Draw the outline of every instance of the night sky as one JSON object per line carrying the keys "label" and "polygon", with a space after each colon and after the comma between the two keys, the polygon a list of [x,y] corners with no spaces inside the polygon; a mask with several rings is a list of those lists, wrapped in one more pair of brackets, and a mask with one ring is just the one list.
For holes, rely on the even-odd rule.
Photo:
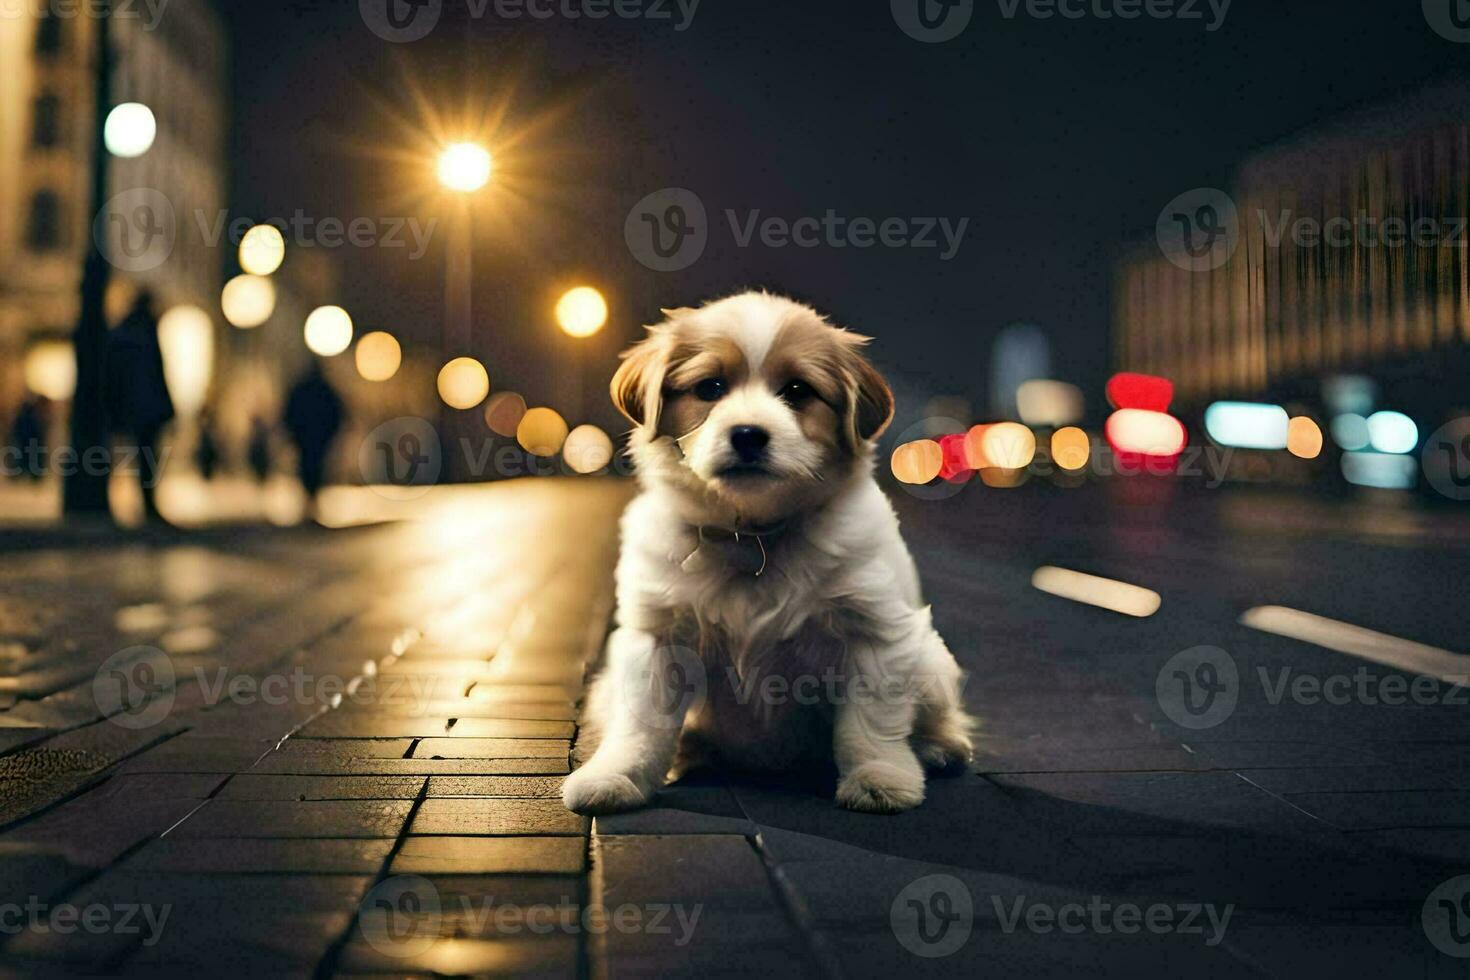
{"label": "night sky", "polygon": [[[493,192],[476,209],[474,353],[487,361],[496,387],[521,390],[534,401],[554,399],[573,345],[551,327],[550,305],[562,287],[587,279],[610,294],[614,321],[586,350],[586,370],[600,391],[618,349],[664,306],[685,305],[748,286],[764,286],[809,300],[842,323],[878,338],[874,358],[908,390],[964,394],[983,405],[990,341],[1010,321],[1042,325],[1056,346],[1054,375],[1084,385],[1095,408],[1109,365],[1110,271],[1122,245],[1149,235],[1158,211],[1173,195],[1200,185],[1225,185],[1243,156],[1317,123],[1466,68],[1470,51],[1431,32],[1416,2],[1236,0],[1218,32],[1198,20],[1006,19],[997,0],[978,0],[969,29],[946,44],[919,44],[899,30],[885,0],[702,0],[688,30],[676,31],[675,20],[515,21],[470,17],[467,0],[448,0],[438,28],[424,41],[391,45],[370,33],[352,0],[286,4],[236,0],[225,4],[234,37],[234,208],[257,219],[291,215],[431,218],[446,208],[417,159],[432,145],[430,111],[455,122],[504,109],[504,118],[488,137],[501,171]],[[437,344],[443,311],[445,238],[442,229],[417,261],[404,249],[338,248],[344,303],[364,326]],[[936,217],[970,222],[957,256],[942,262],[942,249],[738,247],[724,211],[748,216]],[[692,268],[654,273],[636,262],[623,242],[623,220],[640,197],[670,185],[694,190],[709,211],[709,246]]]}

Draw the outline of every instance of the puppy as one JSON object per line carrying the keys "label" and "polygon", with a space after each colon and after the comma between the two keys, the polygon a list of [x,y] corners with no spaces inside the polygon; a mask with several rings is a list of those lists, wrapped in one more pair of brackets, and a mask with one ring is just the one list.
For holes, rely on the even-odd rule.
{"label": "puppy", "polygon": [[705,764],[774,771],[836,762],[838,804],[861,811],[894,813],[923,801],[925,770],[963,766],[972,756],[972,723],[961,703],[962,672],[933,625],[893,510],[874,480],[874,441],[892,419],[893,394],[862,353],[868,339],[830,325],[808,306],[764,293],[744,293],[694,309],[674,310],[625,356],[610,386],[615,403],[636,427],[630,445],[643,491],[624,512],[617,578],[617,613],[602,672],[589,693],[578,744],[581,766],[563,783],[563,804],[580,813],[604,813],[639,807],[666,781]]}

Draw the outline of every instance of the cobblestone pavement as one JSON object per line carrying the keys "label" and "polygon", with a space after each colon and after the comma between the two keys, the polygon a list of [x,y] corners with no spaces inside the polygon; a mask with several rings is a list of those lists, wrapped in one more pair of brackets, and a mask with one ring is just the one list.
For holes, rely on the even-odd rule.
{"label": "cobblestone pavement", "polygon": [[[1319,680],[1354,673],[1366,662],[1241,625],[1241,610],[1271,601],[1452,649],[1462,632],[1463,534],[1430,540],[1421,521],[1331,514],[1309,533],[1251,530],[1256,504],[971,493],[946,502],[897,498],[941,627],[972,676],[966,697],[986,726],[980,755],[967,774],[931,781],[928,803],[901,817],[875,817],[835,809],[829,776],[769,782],[709,776],[666,789],[646,811],[586,821],[559,806],[579,695],[609,618],[615,519],[629,488],[616,482],[540,480],[427,496],[417,522],[341,531],[224,531],[156,538],[16,537],[0,543],[0,970],[13,975],[504,975],[1157,976],[1462,976],[1470,942],[1460,925],[1470,864],[1470,740],[1451,684],[1431,685],[1435,698],[1394,708],[1355,693],[1346,702],[1272,693],[1280,669]],[[1206,728],[1181,726],[1156,687],[1172,655],[1204,643],[1229,651],[1241,677],[1231,715]],[[1063,565],[1150,586],[1164,597],[1158,615],[1138,620],[1038,592],[1030,577],[1039,564]]]}

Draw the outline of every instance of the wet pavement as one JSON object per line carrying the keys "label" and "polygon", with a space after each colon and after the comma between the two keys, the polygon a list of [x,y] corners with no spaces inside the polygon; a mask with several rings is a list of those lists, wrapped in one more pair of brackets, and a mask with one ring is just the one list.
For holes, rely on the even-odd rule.
{"label": "wet pavement", "polygon": [[[966,701],[983,722],[980,754],[967,773],[931,780],[928,802],[908,815],[880,817],[837,810],[825,775],[775,782],[707,775],[667,789],[643,812],[586,820],[560,807],[579,695],[609,623],[615,518],[630,489],[620,482],[540,480],[435,494],[402,504],[414,521],[341,530],[234,529],[145,537],[30,533],[0,540],[0,969],[22,976],[98,972],[160,976],[223,970],[273,975],[910,975],[1463,976],[1470,937],[1470,736],[1459,686],[1241,623],[1246,610],[1278,606],[1377,631],[1372,656],[1408,641],[1450,653],[1464,649],[1465,519],[1386,503],[1302,506],[1252,491],[1181,494],[1165,485],[1001,492],[976,487],[945,501],[896,497],[941,630],[970,674]],[[1159,612],[1139,619],[1038,591],[1031,576],[1042,565],[1087,572],[1158,592]]]}

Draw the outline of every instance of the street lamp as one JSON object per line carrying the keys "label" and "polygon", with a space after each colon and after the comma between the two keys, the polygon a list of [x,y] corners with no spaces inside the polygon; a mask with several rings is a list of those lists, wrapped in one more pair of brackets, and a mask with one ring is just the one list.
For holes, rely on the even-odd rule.
{"label": "street lamp", "polygon": [[602,294],[594,287],[582,286],[570,290],[561,297],[556,306],[556,319],[561,329],[572,338],[585,338],[594,335],[606,324],[608,317],[608,305]]}
{"label": "street lamp", "polygon": [[104,123],[104,142],[108,152],[117,157],[126,159],[140,157],[150,149],[156,139],[157,125],[153,112],[144,104],[133,102],[119,104],[111,110]]}
{"label": "street lamp", "polygon": [[485,148],[473,143],[461,142],[450,144],[440,153],[437,163],[437,175],[440,182],[447,189],[461,193],[472,193],[484,187],[490,179],[493,167],[491,155]]}

